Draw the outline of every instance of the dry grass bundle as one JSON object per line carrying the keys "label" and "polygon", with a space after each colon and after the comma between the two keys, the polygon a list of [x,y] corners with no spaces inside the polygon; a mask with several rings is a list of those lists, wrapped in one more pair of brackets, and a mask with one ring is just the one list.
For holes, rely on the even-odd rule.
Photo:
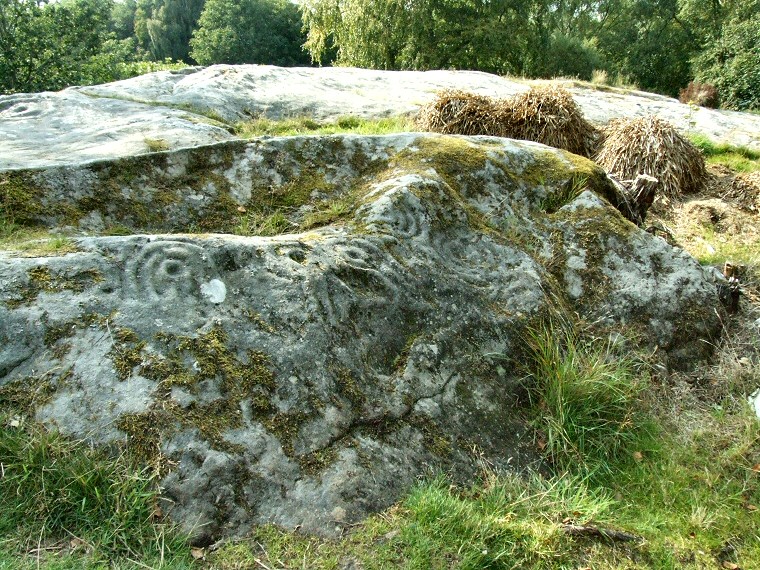
{"label": "dry grass bundle", "polygon": [[595,161],[608,172],[622,179],[635,179],[638,174],[646,174],[659,180],[659,190],[670,199],[677,199],[681,194],[697,192],[703,189],[708,177],[703,156],[699,149],[678,133],[672,125],[653,116],[634,119],[620,119],[610,122],[604,130],[605,139]]}
{"label": "dry grass bundle", "polygon": [[585,118],[567,90],[553,86],[532,87],[527,93],[516,96],[501,103],[503,120],[508,131],[508,137],[534,141],[558,148],[564,149],[583,156],[590,157],[594,154],[598,138],[598,132]]}
{"label": "dry grass bundle", "polygon": [[499,105],[491,98],[470,93],[464,91],[450,90],[438,93],[435,100],[421,109],[416,119],[417,125],[421,130],[446,134],[507,136],[503,123],[499,114]]}

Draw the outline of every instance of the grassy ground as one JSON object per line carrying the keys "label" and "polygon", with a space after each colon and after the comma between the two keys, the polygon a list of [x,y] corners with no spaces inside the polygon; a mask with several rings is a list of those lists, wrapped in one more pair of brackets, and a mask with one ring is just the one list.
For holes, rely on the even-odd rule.
{"label": "grassy ground", "polygon": [[711,141],[706,137],[700,135],[691,137],[692,142],[701,149],[706,158],[708,164],[726,166],[736,173],[747,172],[751,172],[760,170],[760,152],[750,150],[746,148],[733,146],[726,144],[717,144]]}
{"label": "grassy ground", "polygon": [[[756,284],[760,282],[760,241],[753,232],[759,217],[708,194],[671,207],[663,218],[673,230],[674,237],[705,264],[721,264],[727,260],[746,265],[746,290],[741,313],[727,322],[726,333],[713,361],[688,374],[665,374],[645,355],[626,352],[623,347],[566,327],[539,329],[525,339],[533,353],[525,372],[531,395],[536,446],[546,454],[548,473],[503,474],[483,463],[480,479],[468,488],[453,487],[443,475],[422,482],[397,505],[359,525],[341,529],[342,539],[321,539],[263,525],[242,539],[220,543],[209,549],[194,549],[163,518],[156,501],[156,480],[117,450],[97,451],[44,430],[24,418],[25,396],[5,388],[0,394],[0,569],[203,568],[223,570],[301,568],[396,568],[681,569],[760,569],[760,425],[745,397],[760,385],[760,339],[754,322],[760,315]],[[709,163],[744,172],[760,169],[760,157],[739,149],[708,150]],[[290,134],[322,131],[299,119],[288,126],[264,123],[249,127],[249,134]],[[37,238],[7,225],[0,234],[0,247],[38,243]],[[352,119],[339,128],[371,128]],[[68,247],[66,238],[60,240],[53,250]]]}
{"label": "grassy ground", "polygon": [[304,117],[287,119],[278,121],[262,118],[239,123],[235,128],[237,134],[244,138],[251,138],[257,136],[286,136],[316,134],[326,135],[333,134],[354,134],[373,135],[415,131],[413,120],[409,117],[399,116],[370,120],[352,116],[341,117],[336,122],[323,123]]}

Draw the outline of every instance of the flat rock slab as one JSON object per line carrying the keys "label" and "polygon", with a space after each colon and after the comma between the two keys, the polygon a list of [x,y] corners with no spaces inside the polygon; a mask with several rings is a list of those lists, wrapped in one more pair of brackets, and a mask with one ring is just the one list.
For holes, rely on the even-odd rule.
{"label": "flat rock slab", "polygon": [[147,153],[157,149],[164,150],[203,145],[236,138],[227,130],[226,125],[210,120],[197,112],[106,97],[95,97],[70,89],[55,93],[20,94],[0,97],[0,170],[57,165],[79,164],[95,160],[113,159]]}
{"label": "flat rock slab", "polygon": [[[0,97],[0,169],[69,164],[148,152],[147,139],[159,140],[172,149],[229,139],[231,135],[209,117],[233,123],[255,117],[311,117],[320,121],[332,121],[347,115],[375,118],[414,113],[443,89],[460,89],[495,97],[506,97],[526,91],[531,83],[474,71],[383,71],[348,68],[286,68],[252,65],[216,65],[211,67],[159,72],[105,85],[71,88],[61,92]],[[564,82],[589,119],[601,125],[614,118],[655,114],[677,126],[683,132],[700,133],[718,142],[724,142],[760,150],[760,115],[689,107],[669,97],[611,88],[595,88],[575,82]]]}
{"label": "flat rock slab", "polygon": [[[261,238],[216,234],[151,234],[73,239],[70,253],[35,257],[0,251],[0,401],[15,402],[17,412],[98,444],[120,442],[161,472],[167,512],[204,544],[266,521],[328,534],[394,503],[423,475],[442,469],[467,482],[483,457],[500,469],[529,467],[538,458],[525,416],[525,386],[521,385],[525,329],[557,317],[586,319],[602,337],[623,331],[656,347],[676,367],[703,358],[720,328],[718,296],[711,275],[690,256],[629,223],[603,199],[612,183],[591,161],[538,144],[490,138],[407,134],[377,137],[306,137],[237,142],[97,165],[23,172],[22,182],[41,192],[48,211],[90,208],[86,219],[118,220],[133,232],[162,218],[138,215],[143,198],[166,187],[181,192],[154,204],[170,209],[189,226],[223,224],[232,211],[256,209],[261,191],[298,232]],[[76,208],[72,205],[66,183],[81,192]],[[302,205],[280,200],[302,195]]]}

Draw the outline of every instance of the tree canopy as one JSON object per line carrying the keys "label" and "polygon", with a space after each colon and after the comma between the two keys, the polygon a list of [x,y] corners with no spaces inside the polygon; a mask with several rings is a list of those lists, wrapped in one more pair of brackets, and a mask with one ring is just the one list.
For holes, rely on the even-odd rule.
{"label": "tree canopy", "polygon": [[64,0],[50,5],[46,1],[28,0],[0,0],[0,91],[5,92],[47,90],[58,89],[77,82],[79,77],[86,76],[93,58],[98,55],[107,36],[111,9],[111,0]]}
{"label": "tree canopy", "polygon": [[305,40],[298,7],[287,0],[207,0],[191,42],[191,55],[199,64],[224,63],[232,64],[247,63],[273,64],[289,66],[298,64],[309,65],[309,55],[301,48]]}
{"label": "tree canopy", "polygon": [[305,0],[302,4],[304,22],[308,29],[307,47],[315,61],[324,63],[327,55],[335,51],[338,64],[387,69],[427,69],[446,68],[475,69],[498,73],[522,73],[531,65],[529,45],[547,45],[548,38],[540,19],[542,0],[417,0],[406,2],[398,0]]}
{"label": "tree canopy", "polygon": [[726,107],[739,109],[760,108],[760,0],[302,0],[300,5],[283,0],[0,0],[0,92],[36,91],[119,79],[159,67],[187,63],[254,63],[284,65],[346,65],[382,69],[466,69],[534,77],[570,76],[589,80],[598,69],[617,82],[675,96],[692,79],[715,84]]}
{"label": "tree canopy", "polygon": [[189,43],[192,35],[204,6],[204,0],[137,0],[134,15],[134,32],[140,46],[149,53],[154,60],[170,59],[192,63],[189,54]]}

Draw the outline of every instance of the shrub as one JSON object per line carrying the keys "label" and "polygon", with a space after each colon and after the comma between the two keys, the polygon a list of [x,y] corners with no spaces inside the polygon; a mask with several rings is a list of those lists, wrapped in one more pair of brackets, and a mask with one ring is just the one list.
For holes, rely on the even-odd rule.
{"label": "shrub", "polygon": [[718,108],[719,102],[718,92],[714,85],[695,81],[691,81],[685,89],[679,91],[679,102],[686,104],[695,104],[699,106],[710,108]]}
{"label": "shrub", "polygon": [[540,68],[529,74],[547,78],[558,77],[573,77],[587,81],[592,79],[593,71],[602,66],[602,58],[594,46],[580,39],[556,33],[551,39],[551,43],[544,55]]}
{"label": "shrub", "polygon": [[760,109],[760,13],[744,21],[736,20],[724,24],[721,36],[704,51],[694,62],[698,78],[716,85],[723,107],[737,110]]}

